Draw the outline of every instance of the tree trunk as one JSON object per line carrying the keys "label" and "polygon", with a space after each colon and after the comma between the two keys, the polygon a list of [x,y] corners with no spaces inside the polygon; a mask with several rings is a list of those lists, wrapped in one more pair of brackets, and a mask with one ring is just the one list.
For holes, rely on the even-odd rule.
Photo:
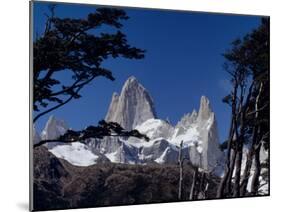
{"label": "tree trunk", "polygon": [[223,178],[222,178],[218,188],[217,194],[217,198],[222,198],[224,195],[225,186],[230,173],[230,166],[231,160],[230,156],[231,156],[232,143],[234,132],[234,115],[232,115],[232,117],[229,136],[228,142],[227,153],[227,159],[226,163],[225,172]]}
{"label": "tree trunk", "polygon": [[178,164],[179,162],[179,180],[178,195],[178,199],[181,200],[182,200],[182,189],[183,173],[183,165],[182,150],[183,141],[181,141],[179,149]]}
{"label": "tree trunk", "polygon": [[226,195],[227,193],[229,197],[230,196],[232,192],[231,185],[232,187],[232,179],[234,170],[235,164],[237,153],[235,150],[233,150],[231,156],[231,161],[229,174],[226,184]]}
{"label": "tree trunk", "polygon": [[240,194],[241,196],[245,196],[247,189],[248,181],[250,177],[251,170],[253,158],[253,152],[251,149],[248,153],[247,158],[247,160],[245,168],[241,181],[240,190]]}
{"label": "tree trunk", "polygon": [[[239,107],[240,128],[239,132],[239,136],[237,140],[237,155],[235,167],[235,177],[234,186],[233,197],[240,197],[240,189],[241,173],[241,169],[243,154],[243,147],[245,142],[246,118],[246,114],[250,101],[252,94],[252,89],[254,85],[254,82],[252,82],[249,88],[245,103],[244,102],[244,87],[241,86],[240,90]],[[236,131],[238,135],[238,129],[236,126]]]}
{"label": "tree trunk", "polygon": [[205,188],[204,184],[205,186],[206,173],[204,172],[203,171],[200,178],[200,182],[199,189],[200,191],[204,191],[204,186]]}
{"label": "tree trunk", "polygon": [[[245,104],[244,109],[242,109],[242,103],[244,102],[241,102],[240,111],[240,133],[236,140],[237,144],[236,148],[237,150],[237,152],[235,164],[235,175],[234,182],[233,197],[240,197],[240,189],[241,173],[241,169],[243,154],[243,147],[245,140],[245,116],[246,110],[249,100],[249,96],[251,91],[250,90]],[[236,131],[238,135],[238,129],[236,125]],[[243,101],[243,99],[244,98],[240,97],[241,101]]]}
{"label": "tree trunk", "polygon": [[243,144],[240,140],[239,138],[238,145],[238,149],[236,158],[235,171],[234,190],[233,188],[233,197],[239,197],[240,195],[240,184],[241,172],[241,168],[243,152]]}
{"label": "tree trunk", "polygon": [[231,157],[230,159],[231,154],[232,144],[233,142],[234,130],[236,115],[236,108],[237,90],[238,85],[236,81],[235,83],[232,98],[232,115],[231,122],[230,126],[228,139],[227,154],[226,164],[225,171],[223,178],[222,178],[217,191],[217,198],[221,198],[225,195],[224,194],[226,183],[230,173],[230,169]]}
{"label": "tree trunk", "polygon": [[193,179],[191,187],[190,192],[189,200],[193,200],[195,192],[195,188],[197,176],[198,174],[198,169],[199,168],[195,167],[193,175]]}
{"label": "tree trunk", "polygon": [[255,126],[253,131],[253,135],[252,144],[247,156],[247,160],[244,172],[242,178],[240,189],[240,192],[242,196],[244,196],[246,192],[249,178],[250,178],[250,174],[252,165],[253,157],[254,154],[257,137],[257,127]]}
{"label": "tree trunk", "polygon": [[206,197],[206,191],[207,191],[206,189],[207,183],[205,187],[206,176],[206,173],[204,172],[202,172],[200,176],[199,174],[200,178],[200,182],[198,190],[199,192],[198,191],[197,199],[205,199]]}
{"label": "tree trunk", "polygon": [[259,184],[259,180],[261,169],[260,159],[260,155],[261,143],[260,143],[257,148],[255,152],[254,163],[255,161],[255,169],[252,180],[251,189],[251,193],[254,195],[258,195]]}
{"label": "tree trunk", "polygon": [[[255,126],[254,131],[253,140],[251,150],[251,160],[252,162],[252,157],[254,153],[255,167],[255,169],[252,181],[251,190],[251,192],[255,195],[259,194],[258,193],[259,179],[261,169],[260,164],[260,154],[261,142],[260,140],[258,144],[258,140],[260,139],[259,133],[260,134],[261,131],[260,126]],[[259,117],[259,105],[260,97],[263,89],[263,85],[262,81],[259,88],[259,92],[256,98],[255,105],[255,121],[257,121]],[[243,188],[245,193],[247,184],[248,184],[248,179],[250,174],[250,170],[246,173],[244,174],[249,176],[245,179],[244,185],[242,185],[246,188]],[[250,166],[249,169],[251,168]]]}

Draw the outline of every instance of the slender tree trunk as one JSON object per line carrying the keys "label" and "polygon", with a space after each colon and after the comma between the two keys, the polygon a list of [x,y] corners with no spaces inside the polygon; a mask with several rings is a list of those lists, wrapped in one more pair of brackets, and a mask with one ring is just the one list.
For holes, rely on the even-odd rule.
{"label": "slender tree trunk", "polygon": [[182,200],[182,189],[183,173],[183,165],[182,150],[183,141],[181,141],[180,146],[178,158],[179,168],[179,180],[178,195],[178,199],[181,200]]}
{"label": "slender tree trunk", "polygon": [[[237,152],[235,164],[235,175],[234,182],[233,197],[240,197],[240,189],[241,173],[241,169],[243,154],[243,147],[245,140],[245,116],[246,110],[248,103],[249,99],[248,97],[245,106],[244,104],[244,109],[242,109],[243,98],[241,97],[240,96],[241,101],[240,112],[240,133],[236,140],[237,142],[237,148],[236,146]],[[236,131],[237,133],[237,129],[236,127]]]}
{"label": "slender tree trunk", "polygon": [[217,198],[221,198],[225,195],[224,194],[226,183],[230,173],[230,169],[231,157],[230,159],[231,154],[232,144],[233,142],[234,130],[236,115],[236,107],[237,91],[238,85],[236,81],[235,83],[232,98],[232,115],[231,122],[230,126],[228,139],[227,154],[225,172],[223,178],[222,178],[217,191]]}
{"label": "slender tree trunk", "polygon": [[[258,195],[259,179],[261,169],[260,164],[260,155],[261,143],[260,138],[261,128],[259,124],[259,126],[255,126],[255,132],[254,139],[252,145],[252,149],[254,156],[255,166],[255,170],[253,176],[251,188],[251,192],[255,195]],[[259,117],[259,104],[260,98],[263,88],[263,83],[262,81],[259,88],[259,92],[256,98],[255,107],[255,112],[256,110],[255,117],[255,121],[257,121]]]}
{"label": "slender tree trunk", "polygon": [[232,118],[231,123],[229,136],[228,140],[227,155],[225,171],[223,178],[222,178],[218,188],[217,194],[217,198],[222,198],[224,195],[225,186],[230,173],[230,166],[231,160],[230,156],[231,156],[232,143],[234,132],[234,115],[232,115]]}
{"label": "slender tree trunk", "polygon": [[199,168],[195,167],[193,175],[193,179],[191,187],[190,192],[189,200],[193,200],[195,193],[195,187],[196,183],[197,179],[196,181],[198,174],[198,169]]}
{"label": "slender tree trunk", "polygon": [[206,177],[206,173],[204,172],[202,172],[200,176],[199,174],[200,178],[200,182],[198,190],[199,191],[197,197],[199,199],[205,199],[205,195],[206,196],[205,194],[206,190],[205,191],[206,187],[205,185]]}
{"label": "slender tree trunk", "polygon": [[[244,104],[244,89],[245,89],[242,84],[240,90],[239,106],[240,128],[239,132],[239,136],[237,140],[237,155],[235,167],[235,176],[234,187],[233,196],[236,197],[240,197],[240,189],[241,173],[241,169],[243,154],[243,148],[245,141],[245,136],[246,128],[245,130],[246,124],[246,114],[250,101],[252,94],[252,89],[254,85],[254,80],[250,85],[246,99]],[[236,126],[236,131],[238,135],[238,129]]]}
{"label": "slender tree trunk", "polygon": [[247,160],[243,175],[241,181],[240,190],[240,194],[241,196],[245,196],[247,189],[248,181],[250,177],[251,170],[253,158],[253,152],[254,151],[250,150],[247,156]]}
{"label": "slender tree trunk", "polygon": [[244,196],[246,193],[248,182],[250,177],[251,169],[252,165],[253,157],[254,154],[257,137],[257,127],[255,126],[253,131],[253,135],[252,144],[247,156],[247,160],[244,172],[242,178],[240,190],[241,196]]}
{"label": "slender tree trunk", "polygon": [[259,184],[259,180],[261,169],[260,159],[260,155],[261,143],[260,143],[257,148],[255,152],[254,163],[255,161],[255,169],[252,180],[251,189],[251,193],[254,195],[258,195]]}
{"label": "slender tree trunk", "polygon": [[239,142],[238,147],[237,155],[236,157],[235,174],[234,188],[233,192],[233,196],[235,197],[239,197],[240,195],[240,186],[241,172],[241,168],[243,152],[243,143],[241,141],[237,141]]}
{"label": "slender tree trunk", "polygon": [[204,197],[205,199],[208,198],[207,191],[208,191],[209,183],[210,182],[207,182],[204,190]]}
{"label": "slender tree trunk", "polygon": [[200,191],[204,191],[204,186],[206,177],[206,173],[204,172],[202,172],[202,176],[200,178],[200,184],[199,189]]}
{"label": "slender tree trunk", "polygon": [[232,192],[231,185],[232,187],[232,181],[233,175],[235,164],[237,153],[235,150],[232,150],[231,159],[230,169],[228,178],[226,184],[226,195],[227,193],[229,197],[230,196]]}

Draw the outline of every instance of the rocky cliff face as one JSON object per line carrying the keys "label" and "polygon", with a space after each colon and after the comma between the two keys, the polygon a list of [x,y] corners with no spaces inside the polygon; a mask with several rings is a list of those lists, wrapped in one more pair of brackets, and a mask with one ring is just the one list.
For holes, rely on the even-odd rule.
{"label": "rocky cliff face", "polygon": [[34,144],[38,143],[41,139],[41,138],[37,131],[36,130],[35,126],[33,124],[33,130],[32,131],[33,135],[32,136],[33,142]]}
{"label": "rocky cliff face", "polygon": [[[40,137],[42,141],[43,140],[47,140],[56,139],[60,136],[64,134],[68,129],[68,127],[64,120],[62,120],[58,119],[51,115],[47,122],[44,129],[43,130]],[[59,144],[60,143],[48,143],[45,145],[49,148],[51,148]]]}
{"label": "rocky cliff face", "polygon": [[41,138],[44,140],[51,139],[55,139],[62,135],[67,131],[68,127],[64,120],[62,120],[58,119],[51,115],[47,122],[44,129],[43,130],[41,134]]}
{"label": "rocky cliff face", "polygon": [[116,122],[120,124],[124,128],[128,130],[134,129],[138,125],[151,118],[156,118],[156,115],[152,99],[146,89],[139,83],[135,77],[130,77],[125,83],[122,89],[120,96],[116,93],[113,94],[111,103],[106,116],[105,120],[109,122]]}
{"label": "rocky cliff face", "polygon": [[[136,129],[150,138],[149,142],[132,137],[128,138],[107,137],[103,139],[92,139],[87,145],[83,144],[59,145],[48,146],[49,150],[58,157],[63,158],[75,165],[86,166],[108,160],[115,163],[138,164],[158,163],[162,164],[166,163],[173,164],[177,164],[179,145],[183,140],[183,151],[184,155],[190,162],[199,167],[206,170],[212,170],[221,159],[222,153],[219,149],[219,142],[217,126],[214,113],[211,108],[210,103],[207,97],[202,96],[200,102],[200,107],[198,112],[194,111],[183,116],[175,127],[168,122],[157,118],[152,99],[147,91],[134,77],[130,77],[125,83],[120,94],[114,93],[105,119],[109,122],[117,122],[127,130]],[[51,117],[47,123],[42,135],[42,139],[52,139],[64,133],[67,128],[66,124]]]}
{"label": "rocky cliff face", "polygon": [[199,132],[201,136],[201,141],[202,139],[201,146],[202,162],[201,166],[206,169],[209,168],[213,168],[218,165],[219,162],[221,161],[222,157],[221,151],[219,149],[219,141],[217,125],[214,112],[212,112],[212,111],[209,100],[204,96],[202,96],[201,99],[200,104],[200,108],[198,114],[197,120],[197,124],[199,128]]}

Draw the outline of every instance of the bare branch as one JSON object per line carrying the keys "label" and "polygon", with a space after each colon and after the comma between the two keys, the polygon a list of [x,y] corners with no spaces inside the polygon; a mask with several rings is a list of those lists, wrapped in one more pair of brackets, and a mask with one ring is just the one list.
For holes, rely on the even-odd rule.
{"label": "bare branch", "polygon": [[246,116],[249,116],[256,113],[260,112],[265,109],[270,105],[268,103],[266,104],[257,110],[255,110],[246,114]]}
{"label": "bare branch", "polygon": [[[33,119],[33,123],[34,123],[42,116],[56,109],[57,109],[71,101],[74,97],[74,94],[72,94],[69,98],[61,103],[57,104],[57,105],[41,113],[34,117],[36,118]],[[75,93],[78,94],[78,92],[82,89],[83,85],[82,87],[78,88]]]}

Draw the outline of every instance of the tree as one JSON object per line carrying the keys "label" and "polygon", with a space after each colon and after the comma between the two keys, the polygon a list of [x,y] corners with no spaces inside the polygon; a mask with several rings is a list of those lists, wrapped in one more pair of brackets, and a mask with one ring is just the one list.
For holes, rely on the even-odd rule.
{"label": "tree", "polygon": [[[89,14],[85,19],[65,18],[60,18],[55,16],[55,5],[50,5],[50,14],[47,19],[44,32],[41,36],[35,39],[33,45],[33,106],[33,110],[37,113],[33,120],[34,124],[40,117],[63,106],[72,100],[81,98],[81,90],[98,77],[104,77],[112,81],[115,79],[111,71],[102,66],[104,61],[109,58],[114,58],[123,57],[129,59],[142,59],[145,51],[131,46],[127,42],[126,35],[121,32],[122,25],[121,21],[129,19],[125,12],[119,9],[101,8],[97,8],[95,12]],[[108,136],[108,131],[101,129],[104,127],[112,132],[128,136],[143,136],[135,132],[130,133],[120,129],[117,123],[111,124],[107,124],[103,121],[93,130],[99,137]],[[59,77],[60,73],[69,78],[66,82]],[[104,25],[112,29],[101,33]],[[68,132],[67,136],[78,136],[73,132]],[[82,137],[83,132],[80,133]]]}
{"label": "tree", "polygon": [[[252,129],[252,139],[247,160],[248,167],[247,165],[243,175],[244,177],[242,183],[244,182],[243,186],[241,189],[244,194],[248,183],[251,161],[253,160],[253,164],[255,168],[252,180],[251,191],[252,195],[258,195],[259,184],[259,180],[261,169],[261,165],[259,156],[261,148],[268,149],[269,147],[269,20],[264,18],[259,28],[251,33],[247,45],[252,51],[251,57],[249,57],[249,66],[251,67],[253,79],[256,83],[253,93],[254,97],[250,103],[249,110],[247,114],[249,121],[250,128]],[[267,169],[268,169],[268,164],[266,165]]]}
{"label": "tree", "polygon": [[[210,171],[206,170],[203,169],[202,164],[202,156],[200,153],[200,159],[198,164],[189,164],[193,172],[191,187],[189,193],[189,200],[200,199],[206,199],[206,195],[208,190],[209,184],[208,180],[212,179],[212,175],[215,170],[215,167],[214,169]],[[184,200],[183,195],[183,186],[184,182],[183,175],[184,161],[187,160],[188,162],[189,158],[183,155],[183,139],[178,147],[177,145],[178,151],[178,156],[179,174],[178,195],[178,200]]]}
{"label": "tree", "polygon": [[[232,48],[224,54],[226,61],[226,71],[230,74],[233,87],[232,93],[225,97],[223,101],[231,106],[232,110],[232,114],[229,137],[227,141],[227,158],[225,172],[218,189],[217,197],[232,196],[237,197],[245,195],[253,159],[254,156],[255,170],[252,183],[252,193],[256,195],[258,188],[260,172],[260,161],[259,157],[261,145],[269,142],[269,62],[269,19],[263,18],[259,27],[248,34],[242,39],[235,40],[232,44]],[[249,147],[244,173],[241,172],[241,168],[243,152],[243,148],[246,143]],[[233,189],[232,188],[232,178],[235,169]]]}
{"label": "tree", "polygon": [[[44,108],[51,107],[40,113],[34,118],[34,122],[43,115],[64,105],[73,99],[77,99],[81,97],[80,90],[86,85],[99,76],[114,80],[114,78],[111,71],[102,67],[103,62],[110,57],[114,58],[121,57],[132,59],[140,59],[144,57],[144,51],[140,49],[131,46],[127,43],[126,36],[119,30],[122,26],[121,21],[129,18],[123,10],[104,8],[98,8],[95,13],[90,13],[86,19],[81,19],[59,18],[54,16],[54,8],[52,5],[51,10],[51,14],[46,23],[45,30],[42,36],[36,39],[34,43],[34,84],[33,107],[35,111],[40,111],[39,107]],[[57,74],[61,72],[67,72],[72,80],[70,84],[63,84],[62,80],[58,79]],[[102,27],[104,25],[117,29],[117,33],[92,33]],[[51,106],[50,103],[56,104]]]}
{"label": "tree", "polygon": [[57,139],[47,140],[43,140],[38,143],[34,144],[34,147],[37,147],[47,143],[58,142],[68,143],[77,142],[82,142],[87,143],[88,139],[93,138],[101,139],[106,136],[131,137],[129,136],[131,136],[139,138],[144,138],[147,142],[149,139],[147,136],[140,133],[136,130],[129,131],[125,131],[119,124],[114,122],[110,122],[108,123],[103,120],[99,122],[98,126],[89,126],[85,129],[80,131],[69,130],[64,134],[58,138]]}

